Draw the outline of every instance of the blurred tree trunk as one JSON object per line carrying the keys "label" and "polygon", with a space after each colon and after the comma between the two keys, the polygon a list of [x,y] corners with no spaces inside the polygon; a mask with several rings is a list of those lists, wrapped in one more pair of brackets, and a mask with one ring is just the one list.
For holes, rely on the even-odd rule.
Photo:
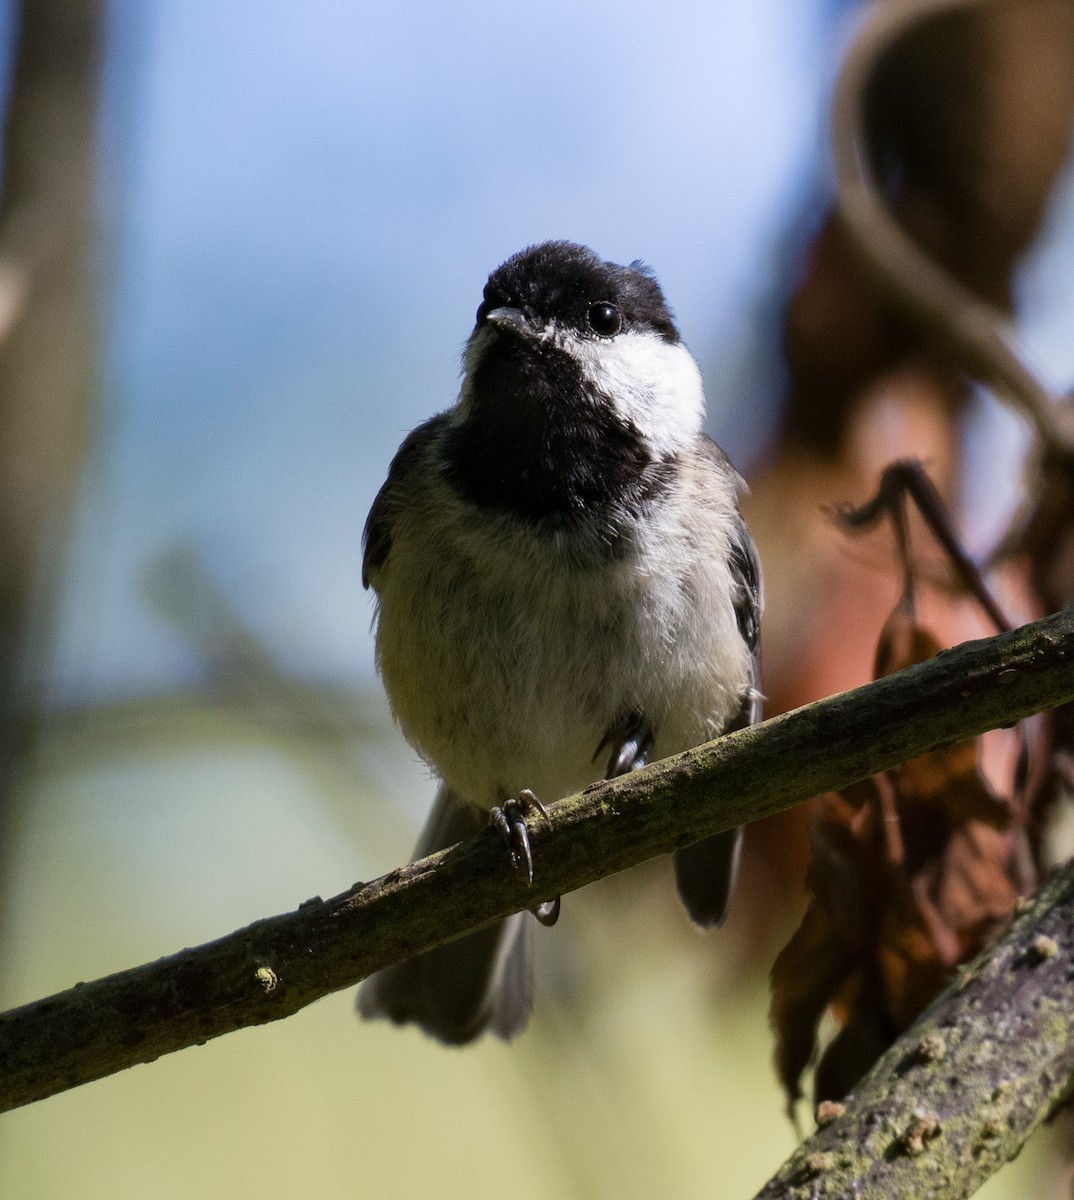
{"label": "blurred tree trunk", "polygon": [[71,503],[87,439],[94,382],[90,263],[93,227],[96,124],[103,11],[97,0],[23,0],[17,6],[18,47],[5,123],[0,228],[0,870],[5,864],[13,826],[12,769],[30,743],[37,660],[57,587]]}

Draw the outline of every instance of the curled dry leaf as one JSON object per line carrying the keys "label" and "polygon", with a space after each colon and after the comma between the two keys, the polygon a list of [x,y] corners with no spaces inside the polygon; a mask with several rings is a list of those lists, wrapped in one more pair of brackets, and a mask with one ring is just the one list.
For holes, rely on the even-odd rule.
{"label": "curled dry leaf", "polygon": [[[829,1009],[840,1028],[818,1062],[815,1084],[816,1101],[840,1099],[891,1043],[950,980],[957,965],[980,950],[1010,920],[1020,895],[1033,888],[1034,878],[1018,808],[995,792],[979,769],[977,745],[971,740],[940,750],[819,800],[813,819],[813,859],[809,874],[810,902],[800,926],[776,960],[772,973],[771,1019],[776,1036],[776,1065],[791,1107],[801,1094],[800,1079],[814,1054],[820,1020]],[[941,649],[931,634],[918,625],[908,605],[898,605],[883,630],[877,653],[878,676],[928,658]]]}

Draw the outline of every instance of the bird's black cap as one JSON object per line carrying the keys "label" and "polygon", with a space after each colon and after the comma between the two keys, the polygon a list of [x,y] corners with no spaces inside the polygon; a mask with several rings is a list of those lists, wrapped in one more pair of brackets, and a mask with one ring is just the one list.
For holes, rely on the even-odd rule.
{"label": "bird's black cap", "polygon": [[594,304],[606,301],[618,307],[624,328],[655,333],[667,342],[678,342],[680,338],[660,287],[649,268],[638,260],[626,266],[602,260],[589,248],[569,241],[551,241],[528,247],[507,260],[490,274],[476,318],[479,326],[491,310],[500,307],[515,307],[531,318],[555,319],[559,324],[584,332],[590,330],[587,315]]}

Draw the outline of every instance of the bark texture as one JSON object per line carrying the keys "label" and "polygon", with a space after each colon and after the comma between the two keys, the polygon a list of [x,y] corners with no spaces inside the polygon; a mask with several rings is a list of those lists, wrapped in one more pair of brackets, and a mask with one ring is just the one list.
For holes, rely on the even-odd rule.
{"label": "bark texture", "polygon": [[1069,1094],[1074,1074],[1074,867],[1067,866],[1043,889],[1036,903],[1013,924],[997,944],[960,971],[958,979],[880,1059],[842,1105],[822,1105],[821,1119],[830,1121],[806,1141],[760,1193],[756,1200],[887,1200],[898,1195],[948,1200],[969,1196],[1003,1165],[1017,1155],[1031,1133]]}

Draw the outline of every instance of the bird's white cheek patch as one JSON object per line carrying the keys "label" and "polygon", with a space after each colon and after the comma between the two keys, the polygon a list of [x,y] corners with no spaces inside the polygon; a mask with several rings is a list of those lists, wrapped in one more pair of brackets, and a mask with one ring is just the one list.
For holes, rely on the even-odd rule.
{"label": "bird's white cheek patch", "polygon": [[571,348],[588,379],[610,398],[618,415],[638,428],[657,457],[678,453],[693,445],[703,423],[705,404],[700,372],[691,354],[682,343],[671,344],[652,334],[626,333],[609,340],[580,340]]}

